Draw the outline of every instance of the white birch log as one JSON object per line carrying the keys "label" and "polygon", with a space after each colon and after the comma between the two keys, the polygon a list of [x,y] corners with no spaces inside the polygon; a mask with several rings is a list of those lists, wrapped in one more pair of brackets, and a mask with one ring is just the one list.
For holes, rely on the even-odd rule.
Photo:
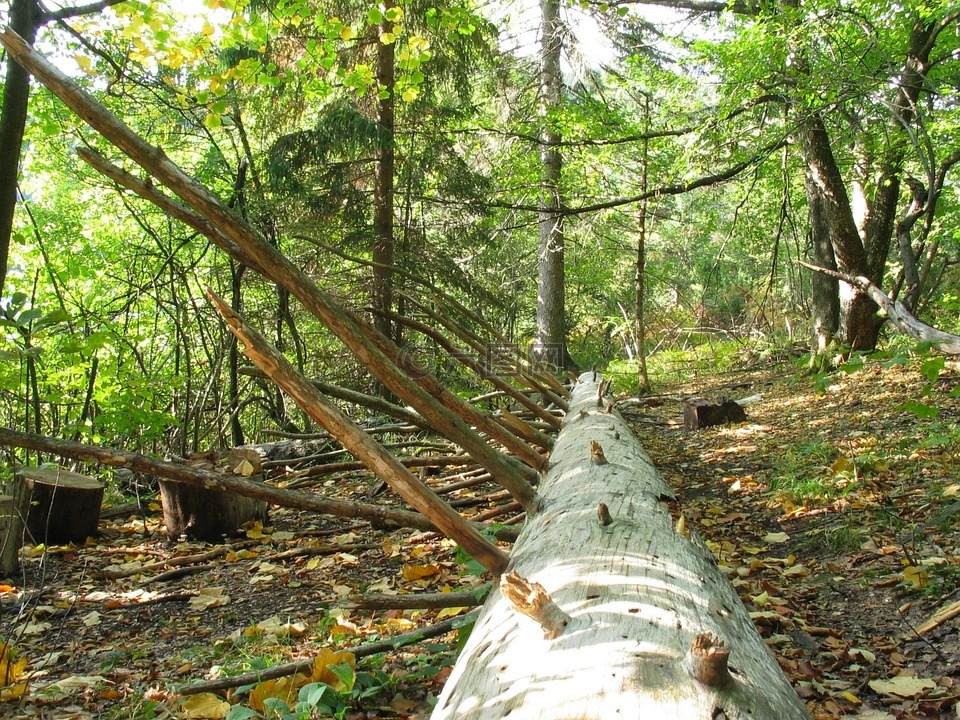
{"label": "white birch log", "polygon": [[501,593],[492,592],[432,715],[432,720],[648,720],[734,718],[757,720],[791,720],[811,717],[752,624],[744,606],[704,545],[677,531],[665,502],[674,496],[624,421],[597,397],[597,384],[587,372],[575,389],[540,492],[542,510],[530,519],[516,542]]}

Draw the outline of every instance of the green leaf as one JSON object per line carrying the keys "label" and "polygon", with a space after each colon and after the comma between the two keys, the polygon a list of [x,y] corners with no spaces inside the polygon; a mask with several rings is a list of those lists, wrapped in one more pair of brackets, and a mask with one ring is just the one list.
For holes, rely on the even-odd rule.
{"label": "green leaf", "polygon": [[909,400],[900,405],[898,409],[908,412],[920,419],[927,419],[936,417],[940,409],[929,405],[911,400]]}
{"label": "green leaf", "polygon": [[934,382],[939,378],[940,372],[945,368],[945,361],[943,357],[938,357],[925,361],[921,366],[920,371],[929,382]]}
{"label": "green leaf", "polygon": [[383,14],[378,8],[374,7],[369,9],[367,13],[367,22],[372,25],[378,25],[383,19]]}
{"label": "green leaf", "polygon": [[344,686],[344,692],[348,693],[352,692],[356,679],[356,672],[349,664],[344,663],[333,665],[328,666],[328,669],[337,676]]}

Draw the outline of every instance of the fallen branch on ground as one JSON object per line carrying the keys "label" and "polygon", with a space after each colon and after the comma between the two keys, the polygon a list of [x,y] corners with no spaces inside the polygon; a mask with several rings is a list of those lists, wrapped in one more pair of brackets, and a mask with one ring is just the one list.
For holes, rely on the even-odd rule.
{"label": "fallen branch on ground", "polygon": [[[449,618],[424,628],[405,633],[388,639],[369,643],[353,648],[346,647],[341,649],[352,654],[358,659],[395,649],[427,639],[438,637],[475,621],[478,611],[472,611],[463,615]],[[312,670],[315,661],[311,658],[275,666],[261,670],[191,684],[178,688],[179,693],[186,696],[206,692],[212,692],[241,686],[292,675],[299,672]]]}

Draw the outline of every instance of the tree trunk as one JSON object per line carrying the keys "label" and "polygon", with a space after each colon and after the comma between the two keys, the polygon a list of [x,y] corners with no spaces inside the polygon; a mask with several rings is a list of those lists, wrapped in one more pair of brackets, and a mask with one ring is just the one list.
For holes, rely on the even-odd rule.
{"label": "tree trunk", "polygon": [[[815,111],[803,121],[801,132],[801,150],[807,169],[805,183],[812,220],[816,220],[821,229],[815,228],[814,248],[825,242],[824,231],[833,249],[837,265],[842,272],[855,275],[868,274],[867,256],[853,216],[851,204],[831,147],[830,139],[822,119]],[[880,326],[876,316],[878,307],[868,296],[843,282],[840,287],[841,324],[839,339],[852,350],[871,350],[875,348]],[[820,315],[825,319],[829,309],[821,309]]]}
{"label": "tree trunk", "polygon": [[[395,121],[395,44],[383,42],[377,39],[377,84],[381,94],[378,106],[377,120],[380,126],[381,137],[377,153],[373,213],[373,247],[372,251],[373,269],[372,306],[375,311],[374,324],[384,336],[396,340],[389,314],[393,307],[394,227]],[[383,17],[379,29],[380,34],[392,33],[394,24]],[[386,391],[381,386],[379,395]]]}
{"label": "tree trunk", "polygon": [[538,281],[538,296],[534,353],[538,360],[565,369],[575,367],[566,349],[564,238],[563,216],[560,212],[562,204],[560,189],[562,169],[562,158],[559,148],[561,138],[554,115],[558,112],[562,101],[562,87],[561,60],[562,40],[559,0],[540,0],[542,21],[540,55],[541,147],[541,188],[539,230]]}
{"label": "tree trunk", "polygon": [[[639,203],[638,220],[638,237],[636,263],[635,296],[635,325],[634,332],[638,365],[638,391],[642,394],[650,392],[651,386],[647,370],[645,302],[645,284],[646,240],[648,220],[648,200],[644,199]],[[649,138],[643,137],[642,149],[641,193],[645,195],[648,188],[649,166]],[[650,96],[644,94],[644,131],[649,133],[650,117]]]}
{"label": "tree trunk", "polygon": [[[2,297],[7,272],[12,229],[17,200],[20,159],[29,99],[29,76],[26,70],[8,58],[3,93],[2,109],[0,113],[0,147],[3,151],[0,155],[0,297]],[[35,41],[37,30],[42,20],[42,14],[36,0],[10,0],[9,26],[31,44]]]}
{"label": "tree trunk", "polygon": [[14,495],[0,495],[0,578],[12,578],[19,568],[20,552],[22,546],[24,534],[24,522],[28,509],[26,493],[16,491]]}
{"label": "tree trunk", "polygon": [[[220,542],[225,537],[235,536],[237,532],[245,523],[256,520],[267,523],[267,505],[265,501],[218,490],[213,490],[160,479],[159,483],[165,524],[168,537],[175,540],[181,536],[211,542]],[[238,475],[259,482],[263,481],[260,455],[255,450],[238,448],[229,450],[194,453],[186,464],[191,467],[200,467],[226,474]]]}
{"label": "tree trunk", "polygon": [[[812,354],[815,363],[827,363],[828,354],[839,327],[840,313],[839,282],[836,278],[815,272],[811,278],[811,295],[813,330],[813,339]],[[808,212],[811,236],[811,254],[817,266],[836,269],[836,261],[822,207],[815,189],[809,186],[815,181],[810,171],[805,176],[808,200]]]}
{"label": "tree trunk", "polygon": [[663,504],[674,496],[622,419],[597,407],[597,384],[584,374],[572,397],[570,410],[551,457],[551,469],[541,485],[542,511],[528,521],[516,543],[500,592],[490,596],[432,715],[432,720],[571,720],[729,718],[760,720],[809,719],[808,713],[750,621],[746,609],[702,541],[686,538]]}

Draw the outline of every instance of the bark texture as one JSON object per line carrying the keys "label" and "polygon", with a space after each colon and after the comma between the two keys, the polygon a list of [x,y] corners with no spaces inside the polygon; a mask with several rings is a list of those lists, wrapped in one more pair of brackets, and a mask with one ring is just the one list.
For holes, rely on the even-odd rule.
{"label": "bark texture", "polygon": [[[703,544],[676,532],[672,518],[662,503],[673,495],[620,416],[597,408],[597,384],[585,373],[571,398],[571,409],[551,456],[550,469],[541,486],[542,511],[528,521],[515,546],[510,565],[510,597],[492,592],[432,716],[432,720],[515,720],[749,718],[753,720],[798,720],[810,716],[753,626],[741,601]],[[598,516],[598,502],[607,506],[609,525]],[[600,445],[605,462],[598,462],[591,440]]]}
{"label": "bark texture", "polygon": [[540,96],[542,129],[541,134],[541,189],[539,227],[540,238],[535,351],[538,360],[563,368],[574,368],[566,349],[564,234],[560,185],[562,172],[561,139],[554,116],[562,101],[562,75],[561,71],[562,29],[559,0],[540,0],[542,21],[540,55]]}

